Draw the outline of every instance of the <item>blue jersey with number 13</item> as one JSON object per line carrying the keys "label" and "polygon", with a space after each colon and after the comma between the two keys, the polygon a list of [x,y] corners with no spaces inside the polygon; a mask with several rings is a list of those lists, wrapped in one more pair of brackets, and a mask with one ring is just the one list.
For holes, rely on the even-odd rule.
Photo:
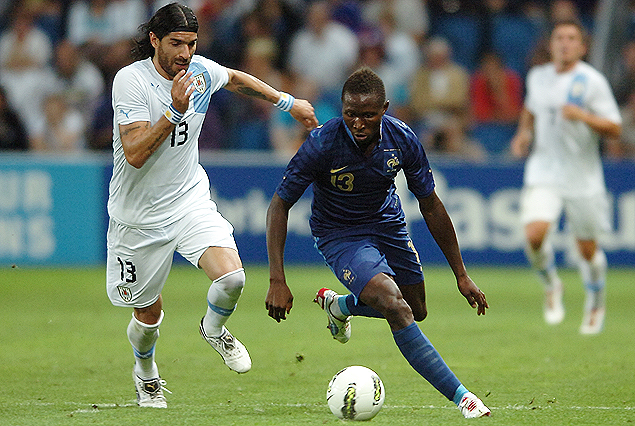
{"label": "blue jersey with number 13", "polygon": [[405,224],[405,217],[396,191],[395,178],[400,170],[404,171],[409,190],[418,198],[429,196],[434,189],[434,179],[424,150],[416,135],[404,122],[385,114],[382,118],[380,140],[368,158],[358,147],[341,117],[330,120],[312,132],[289,163],[285,171],[283,179],[276,191],[281,198],[290,203],[295,203],[310,184],[313,184],[313,198],[310,224],[313,236],[322,237],[336,231],[345,235],[367,227],[378,229],[376,225]]}

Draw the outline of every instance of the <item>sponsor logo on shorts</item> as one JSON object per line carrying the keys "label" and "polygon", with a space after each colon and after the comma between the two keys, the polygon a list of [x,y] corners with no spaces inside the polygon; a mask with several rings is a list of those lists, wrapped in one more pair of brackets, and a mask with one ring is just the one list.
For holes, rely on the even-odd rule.
{"label": "sponsor logo on shorts", "polygon": [[131,301],[133,295],[131,290],[129,287],[121,286],[117,286],[118,291],[122,300],[127,303]]}
{"label": "sponsor logo on shorts", "polygon": [[355,274],[350,270],[348,269],[343,269],[342,273],[342,277],[344,281],[346,281],[349,285],[353,283],[353,282],[356,278]]}

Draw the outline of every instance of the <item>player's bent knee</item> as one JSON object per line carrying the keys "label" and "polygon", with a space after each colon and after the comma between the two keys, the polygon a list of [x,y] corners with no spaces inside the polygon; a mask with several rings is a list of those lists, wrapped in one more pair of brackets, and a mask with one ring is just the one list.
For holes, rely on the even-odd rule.
{"label": "player's bent knee", "polygon": [[244,287],[246,278],[245,275],[244,270],[245,269],[241,268],[234,271],[225,274],[218,278],[213,281],[213,285],[220,289],[225,293],[231,295],[240,295]]}
{"label": "player's bent knee", "polygon": [[425,306],[419,309],[413,309],[413,313],[415,321],[419,322],[424,320],[427,316],[428,314],[427,309]]}
{"label": "player's bent knee", "polygon": [[378,309],[385,317],[390,322],[395,321],[407,323],[411,322],[413,318],[413,312],[410,306],[406,303],[404,299],[399,297],[387,297],[380,302],[380,306]]}

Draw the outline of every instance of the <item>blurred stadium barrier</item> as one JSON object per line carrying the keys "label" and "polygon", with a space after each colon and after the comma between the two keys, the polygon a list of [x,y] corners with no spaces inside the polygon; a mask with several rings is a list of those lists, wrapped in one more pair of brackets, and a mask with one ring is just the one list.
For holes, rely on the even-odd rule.
{"label": "blurred stadium barrier", "polygon": [[[24,266],[78,266],[103,264],[105,257],[105,233],[107,226],[106,202],[112,165],[110,156],[88,155],[74,157],[0,154],[0,264]],[[518,221],[518,201],[522,178],[522,162],[489,161],[485,164],[458,163],[432,158],[438,193],[446,205],[455,225],[466,263],[494,265],[525,265],[523,233]],[[220,212],[235,226],[235,235],[243,260],[247,263],[266,263],[265,230],[265,216],[269,201],[282,175],[286,162],[265,154],[227,154],[215,153],[201,158],[210,178],[212,193]],[[611,265],[635,266],[635,164],[631,162],[605,163],[606,180],[611,196],[613,218],[612,229],[603,242]],[[291,209],[286,256],[289,263],[322,263],[313,245],[308,226],[310,211],[310,198],[308,193]],[[397,182],[402,203],[408,218],[411,234],[424,263],[445,263],[442,254],[430,236],[418,210],[417,202],[408,191],[403,178]],[[572,243],[562,225],[553,236],[560,262],[570,262],[573,256]]]}

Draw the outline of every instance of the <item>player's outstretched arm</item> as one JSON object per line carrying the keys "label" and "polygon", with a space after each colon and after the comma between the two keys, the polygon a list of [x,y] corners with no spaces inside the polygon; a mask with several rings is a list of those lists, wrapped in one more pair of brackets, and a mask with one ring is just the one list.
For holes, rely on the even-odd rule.
{"label": "player's outstretched arm", "polygon": [[458,242],[453,224],[442,202],[434,191],[429,196],[418,199],[420,210],[431,234],[442,251],[456,278],[459,290],[473,308],[477,308],[477,315],[485,314],[485,309],[489,307],[484,294],[474,283],[468,275],[462,259]]}
{"label": "player's outstretched arm", "polygon": [[[308,130],[315,128],[319,124],[314,112],[313,106],[306,100],[301,99],[285,98],[290,95],[278,91],[266,83],[251,75],[241,71],[228,68],[229,80],[224,88],[231,91],[264,100],[272,103],[281,109],[288,112]],[[284,102],[288,99],[292,99],[292,102]]]}
{"label": "player's outstretched arm", "polygon": [[270,283],[265,302],[265,306],[268,311],[268,315],[278,322],[285,319],[292,307],[293,303],[293,296],[286,282],[284,268],[284,249],[286,241],[288,221],[288,215],[291,205],[283,200],[275,193],[267,211],[266,224],[266,233],[267,245],[270,273]]}

